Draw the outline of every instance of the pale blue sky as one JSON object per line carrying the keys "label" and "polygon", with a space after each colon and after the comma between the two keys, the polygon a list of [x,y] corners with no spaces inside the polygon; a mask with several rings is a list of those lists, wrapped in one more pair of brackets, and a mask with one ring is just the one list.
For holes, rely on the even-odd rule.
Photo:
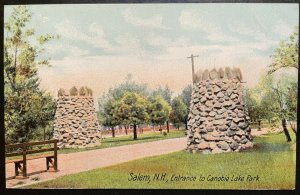
{"label": "pale blue sky", "polygon": [[[128,73],[133,73],[135,80],[146,83],[152,88],[162,85],[167,85],[175,91],[179,91],[191,82],[191,63],[186,57],[191,54],[200,55],[195,60],[195,69],[228,66],[241,67],[247,85],[252,86],[257,83],[259,75],[271,61],[269,57],[277,46],[279,41],[287,38],[299,22],[298,14],[299,9],[297,4],[264,4],[123,4],[115,5],[111,4],[69,5],[31,5],[30,9],[34,14],[30,25],[36,29],[37,34],[49,33],[54,34],[59,34],[61,38],[46,45],[47,53],[52,59],[53,68],[41,68],[39,73],[42,78],[42,86],[54,94],[61,87],[69,88],[74,85],[89,85],[95,92],[95,96],[99,96],[110,87],[121,82]],[[12,6],[5,6],[5,21],[10,14]]]}

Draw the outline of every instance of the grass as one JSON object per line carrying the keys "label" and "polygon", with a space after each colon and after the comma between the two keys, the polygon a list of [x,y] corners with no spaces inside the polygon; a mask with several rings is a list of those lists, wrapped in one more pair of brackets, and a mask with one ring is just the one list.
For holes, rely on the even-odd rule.
{"label": "grass", "polygon": [[[132,188],[139,189],[157,188],[162,189],[295,189],[296,152],[290,149],[291,143],[286,142],[284,134],[272,134],[267,136],[255,138],[255,147],[247,152],[215,154],[214,155],[192,154],[182,151],[169,154],[136,160],[104,168],[97,169],[85,172],[63,176],[57,179],[35,184],[24,188],[107,188],[111,189],[115,188],[124,189]],[[170,181],[173,174],[176,176],[195,176],[197,181]],[[149,175],[150,181],[128,181],[133,178],[129,173],[145,175]],[[210,177],[223,177],[229,177],[229,181],[210,181]],[[163,180],[153,180],[156,173],[161,175],[166,173],[166,178]],[[248,174],[252,177],[258,176],[260,181],[247,181]],[[245,179],[242,181],[231,181],[232,177],[239,177]],[[199,181],[200,176],[204,177],[204,181]],[[293,141],[295,139],[293,134]]]}

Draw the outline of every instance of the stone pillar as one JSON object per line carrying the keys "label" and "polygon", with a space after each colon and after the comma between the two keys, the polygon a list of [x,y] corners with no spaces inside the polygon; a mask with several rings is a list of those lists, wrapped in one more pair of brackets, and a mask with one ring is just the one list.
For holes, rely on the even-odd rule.
{"label": "stone pillar", "polygon": [[[249,125],[250,118],[248,116],[243,100],[243,88],[240,81],[241,75],[236,74],[236,76],[226,78],[219,76],[216,70],[211,70],[209,79],[205,74],[204,77],[205,80],[198,80],[193,89],[190,110],[188,117],[187,151],[191,152],[212,153],[218,153],[244,150],[253,147],[252,138],[250,133],[251,129]],[[196,77],[201,79],[201,76]],[[222,73],[224,71],[217,71]]]}
{"label": "stone pillar", "polygon": [[101,133],[100,133],[98,121],[94,106],[94,101],[92,96],[70,96],[65,94],[61,96],[58,96],[57,103],[57,107],[55,115],[54,128],[54,139],[58,139],[58,148],[78,148],[89,147],[94,146],[100,144]]}

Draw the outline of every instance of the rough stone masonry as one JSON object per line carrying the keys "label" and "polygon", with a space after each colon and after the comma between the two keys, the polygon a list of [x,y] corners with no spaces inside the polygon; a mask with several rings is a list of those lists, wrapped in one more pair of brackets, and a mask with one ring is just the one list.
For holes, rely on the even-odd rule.
{"label": "rough stone masonry", "polygon": [[195,82],[193,87],[190,111],[188,116],[187,151],[195,153],[199,152],[207,154],[210,153],[219,153],[244,150],[253,147],[252,138],[250,133],[251,129],[249,125],[249,117],[243,101],[243,88],[241,83],[242,75],[240,69],[236,68],[230,68],[226,67],[225,71],[221,68],[217,71],[216,69],[210,70],[199,70],[195,75]]}
{"label": "rough stone masonry", "polygon": [[54,139],[58,139],[58,148],[76,148],[91,147],[100,144],[99,138],[101,138],[101,134],[99,130],[99,125],[96,114],[94,106],[94,101],[92,96],[87,94],[82,95],[78,94],[73,95],[67,94],[64,90],[60,89],[57,101],[57,107],[55,115],[54,128]]}

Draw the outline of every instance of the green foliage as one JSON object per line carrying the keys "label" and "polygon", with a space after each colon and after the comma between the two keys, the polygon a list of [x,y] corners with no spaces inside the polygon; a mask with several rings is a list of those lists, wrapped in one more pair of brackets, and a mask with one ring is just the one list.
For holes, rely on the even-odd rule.
{"label": "green foliage", "polygon": [[147,112],[147,103],[148,105],[147,99],[143,96],[136,93],[128,92],[126,92],[121,99],[117,103],[117,113],[123,124],[129,124],[136,125],[144,123],[149,119],[149,116]]}
{"label": "green foliage", "polygon": [[[105,109],[109,103],[110,101],[117,102],[121,100],[124,96],[126,92],[135,93],[145,97],[149,94],[148,90],[146,85],[137,83],[138,82],[133,81],[132,76],[131,74],[128,74],[124,82],[118,85],[114,88],[110,88],[108,92],[103,94],[98,100],[99,109],[98,116],[99,121],[101,125],[107,126],[107,121],[110,121],[110,119],[106,117],[110,117],[111,113],[107,113],[109,109]],[[119,116],[115,114],[115,118],[118,122],[117,121],[118,124],[127,125],[131,125],[131,123],[127,120],[122,120]]]}
{"label": "green foliage", "polygon": [[160,85],[159,88],[155,90],[151,93],[151,97],[152,96],[154,97],[158,95],[160,96],[166,101],[170,104],[171,104],[171,100],[172,94],[173,93],[169,87],[167,86],[166,85],[163,89]]}
{"label": "green foliage", "polygon": [[70,96],[78,96],[78,91],[76,87],[74,85],[70,90],[69,92]]}
{"label": "green foliage", "polygon": [[148,96],[149,92],[148,93],[147,85],[145,84],[140,84],[136,82],[132,79],[132,75],[130,74],[129,73],[126,77],[124,82],[118,85],[114,88],[113,89],[111,88],[108,93],[110,97],[111,96],[112,96],[116,99],[121,99],[121,98],[126,92],[130,92],[139,94],[144,96]]}
{"label": "green foliage", "polygon": [[118,115],[118,107],[119,103],[114,99],[110,98],[104,106],[104,110],[105,116],[104,120],[102,122],[103,125],[113,127],[117,125],[121,124],[122,121],[121,120]]}
{"label": "green foliage", "polygon": [[180,96],[178,96],[172,100],[172,105],[171,103],[172,110],[170,114],[170,120],[174,125],[175,127],[179,128],[180,124],[185,122],[185,117],[187,114],[187,108],[182,99]]}
{"label": "green foliage", "polygon": [[149,115],[149,119],[152,124],[159,125],[163,125],[169,118],[169,113],[170,115],[171,108],[167,101],[162,98],[161,96],[157,95],[157,96],[149,98],[149,104],[147,108],[147,110]]}
{"label": "green foliage", "polygon": [[[4,115],[5,119],[5,137],[6,143],[12,143],[28,141],[34,137],[39,128],[43,128],[49,125],[54,117],[55,107],[55,103],[52,97],[47,93],[39,88],[39,79],[37,75],[38,65],[49,64],[48,60],[38,60],[39,55],[41,54],[43,50],[42,45],[52,39],[51,37],[46,38],[36,37],[34,29],[27,28],[27,25],[30,21],[32,15],[26,6],[16,6],[13,10],[11,15],[5,25],[4,58],[4,89],[5,111]],[[40,39],[44,39],[41,41],[32,42],[33,38]]]}
{"label": "green foliage", "polygon": [[187,110],[187,112],[184,118],[184,121],[187,125],[188,116],[190,105],[192,93],[192,87],[193,86],[189,85],[185,87],[180,95],[183,101],[186,106]]}
{"label": "green foliage", "polygon": [[298,86],[297,77],[295,76],[287,75],[286,73],[282,73],[282,75],[278,75],[279,79],[275,80],[273,75],[266,74],[262,74],[260,80],[259,85],[254,88],[250,89],[246,89],[245,97],[245,101],[251,120],[255,121],[259,119],[265,119],[269,121],[275,121],[279,119],[285,118],[289,120],[296,120],[297,96]]}
{"label": "green foliage", "polygon": [[272,59],[272,63],[269,67],[269,72],[267,73],[271,74],[282,68],[294,68],[298,69],[298,49],[299,45],[298,34],[298,26],[296,26],[294,31],[292,35],[291,34],[288,40],[280,41],[278,48],[276,49],[274,53],[271,57]]}

